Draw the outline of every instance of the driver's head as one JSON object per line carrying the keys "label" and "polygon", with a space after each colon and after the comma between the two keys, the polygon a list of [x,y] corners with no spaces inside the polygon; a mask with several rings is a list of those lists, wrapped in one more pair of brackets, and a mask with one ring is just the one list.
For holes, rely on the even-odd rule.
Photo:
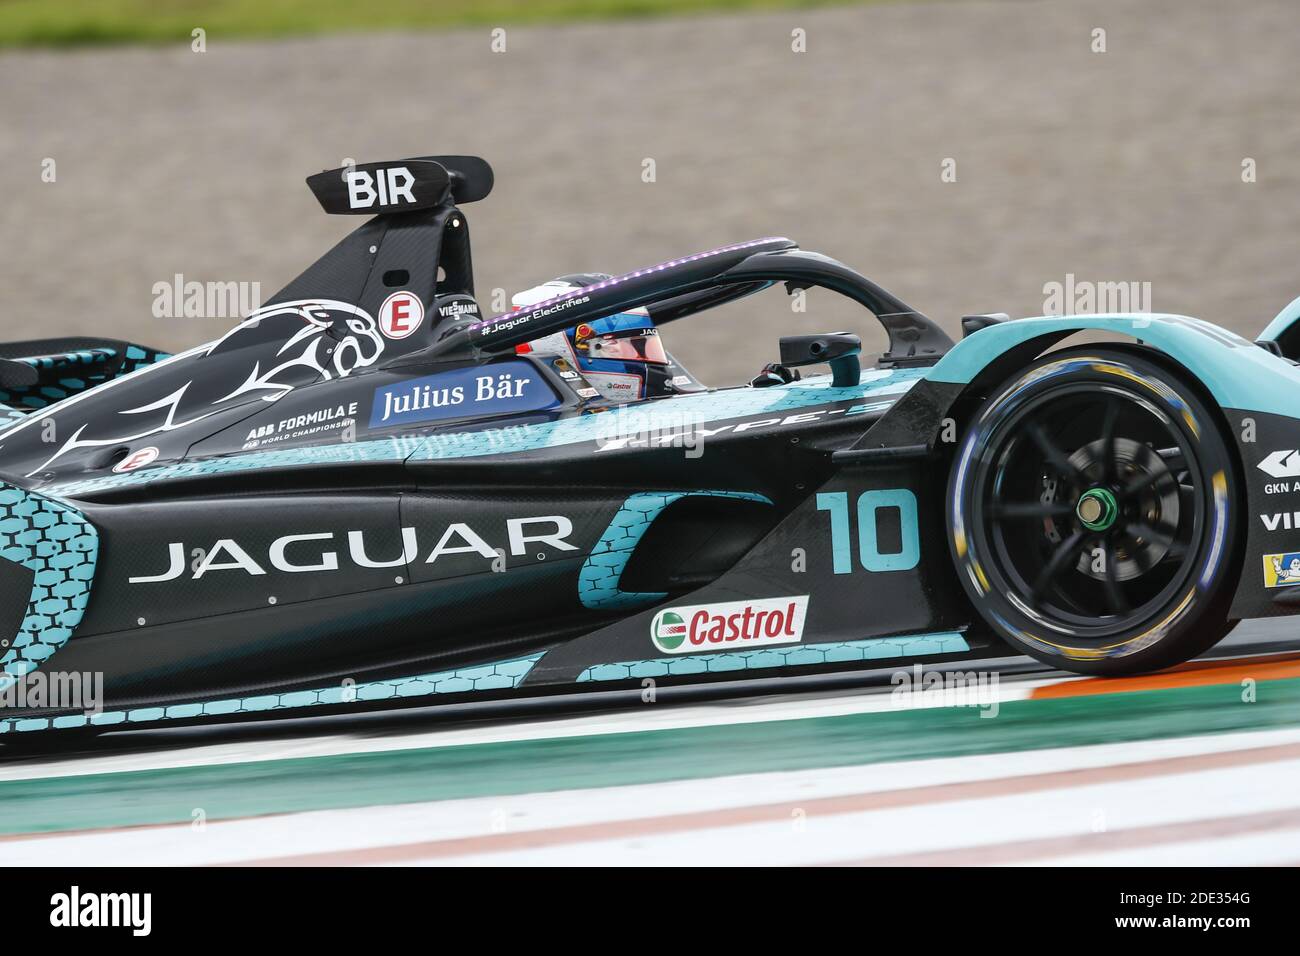
{"label": "driver's head", "polygon": [[[558,354],[566,357],[605,398],[622,401],[677,394],[682,390],[682,372],[666,353],[657,330],[645,309],[639,308],[579,325],[528,343],[518,350],[546,354]],[[608,277],[601,275],[584,275],[554,280],[514,296],[511,304],[519,309]]]}

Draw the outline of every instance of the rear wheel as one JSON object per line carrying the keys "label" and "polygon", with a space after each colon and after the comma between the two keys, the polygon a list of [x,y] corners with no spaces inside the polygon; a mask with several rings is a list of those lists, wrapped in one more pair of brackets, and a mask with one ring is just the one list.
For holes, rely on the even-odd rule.
{"label": "rear wheel", "polygon": [[986,621],[1014,646],[1049,664],[1084,674],[1124,674],[1160,668],[1200,654],[1226,633],[1227,582],[1236,536],[1233,457],[1212,416],[1190,387],[1156,363],[1125,352],[1089,349],[1051,353],[996,393],[981,409],[964,437],[950,478],[948,500],[950,543],[962,582]]}

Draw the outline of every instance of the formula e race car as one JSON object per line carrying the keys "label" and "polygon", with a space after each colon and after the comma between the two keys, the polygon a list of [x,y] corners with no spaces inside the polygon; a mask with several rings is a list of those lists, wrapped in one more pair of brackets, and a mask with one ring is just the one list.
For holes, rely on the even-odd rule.
{"label": "formula e race car", "polygon": [[[8,419],[0,436],[0,731],[88,729],[334,713],[455,702],[823,672],[1020,652],[1081,674],[1125,674],[1165,667],[1206,651],[1240,618],[1286,614],[1300,607],[1299,299],[1254,343],[1199,319],[1146,313],[1043,318],[967,315],[956,345],[933,321],[843,264],[778,237],[742,242],[615,277],[594,277],[512,312],[486,318],[475,300],[465,205],[488,196],[494,175],[481,158],[444,156],[358,165],[307,180],[327,213],[374,215],[222,339],[174,356],[118,340],[84,336],[0,346],[0,397]],[[634,312],[658,327],[775,286],[838,292],[874,314],[888,334],[888,351],[863,368],[860,337],[844,331],[781,338],[779,382],[707,390],[683,371],[664,380],[680,393],[619,401],[592,387],[573,358],[528,347],[549,335]],[[103,681],[96,708],[52,704],[59,681],[90,674]],[[1064,340],[1083,330],[1115,340],[1072,347]]]}

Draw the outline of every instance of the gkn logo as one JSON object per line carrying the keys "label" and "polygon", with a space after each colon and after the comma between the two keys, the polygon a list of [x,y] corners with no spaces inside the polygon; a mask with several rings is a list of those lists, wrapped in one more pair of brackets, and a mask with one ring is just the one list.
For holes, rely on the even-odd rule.
{"label": "gkn logo", "polygon": [[1273,478],[1289,478],[1300,477],[1300,451],[1294,450],[1281,450],[1270,453],[1257,467]]}
{"label": "gkn logo", "polygon": [[344,175],[348,189],[350,209],[369,208],[377,204],[381,206],[398,205],[402,203],[414,204],[418,202],[411,191],[416,177],[404,166],[376,170],[374,174],[359,170],[351,170]]}
{"label": "gkn logo", "polygon": [[734,649],[741,646],[776,645],[801,642],[809,597],[805,595],[663,609],[651,622],[651,640],[662,653],[675,654]]}

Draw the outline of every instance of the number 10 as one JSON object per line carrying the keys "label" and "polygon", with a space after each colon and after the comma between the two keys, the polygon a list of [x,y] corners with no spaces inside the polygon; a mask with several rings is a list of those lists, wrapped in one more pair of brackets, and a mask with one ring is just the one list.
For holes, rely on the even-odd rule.
{"label": "number 10", "polygon": [[[864,491],[857,499],[858,553],[862,567],[872,572],[907,571],[917,566],[920,557],[917,500],[913,492],[905,489]],[[830,513],[833,568],[835,574],[847,574],[853,571],[850,543],[852,534],[847,492],[818,493],[816,498],[817,510]],[[884,554],[879,551],[877,528],[878,511],[883,508],[898,508],[900,519],[901,551]]]}

